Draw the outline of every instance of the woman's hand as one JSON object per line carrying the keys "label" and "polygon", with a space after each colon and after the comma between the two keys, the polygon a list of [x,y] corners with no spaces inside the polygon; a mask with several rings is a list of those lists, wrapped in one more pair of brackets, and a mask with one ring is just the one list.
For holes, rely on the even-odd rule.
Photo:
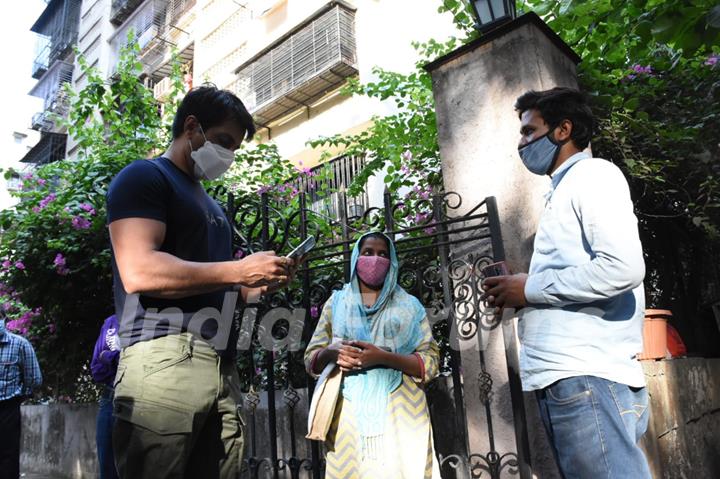
{"label": "woman's hand", "polygon": [[357,357],[357,365],[358,369],[365,369],[377,366],[382,366],[386,365],[386,360],[388,352],[378,347],[371,343],[360,341],[351,341],[349,345],[360,351]]}
{"label": "woman's hand", "polygon": [[350,341],[334,342],[325,348],[325,352],[330,356],[331,360],[335,361],[343,372],[349,372],[361,370],[360,363],[360,356],[362,352],[360,348],[353,346]]}

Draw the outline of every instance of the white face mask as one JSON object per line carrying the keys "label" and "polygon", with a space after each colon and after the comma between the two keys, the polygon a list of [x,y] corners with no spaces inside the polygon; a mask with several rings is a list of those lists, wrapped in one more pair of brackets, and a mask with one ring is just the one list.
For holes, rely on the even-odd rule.
{"label": "white face mask", "polygon": [[196,150],[191,152],[190,156],[194,162],[194,176],[200,180],[213,180],[218,178],[224,174],[231,166],[235,158],[234,152],[228,149],[207,140],[201,127],[199,128],[205,139],[205,144]]}

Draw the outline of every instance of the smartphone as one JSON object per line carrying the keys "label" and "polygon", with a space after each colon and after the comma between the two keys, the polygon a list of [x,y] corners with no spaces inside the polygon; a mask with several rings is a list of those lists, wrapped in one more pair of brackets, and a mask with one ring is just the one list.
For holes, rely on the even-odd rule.
{"label": "smartphone", "polygon": [[314,236],[310,236],[288,254],[287,257],[293,259],[297,259],[301,258],[308,253],[314,248],[315,244],[315,240]]}
{"label": "smartphone", "polygon": [[510,273],[504,260],[499,262],[493,263],[489,265],[482,268],[482,273],[484,277],[502,276],[509,275]]}

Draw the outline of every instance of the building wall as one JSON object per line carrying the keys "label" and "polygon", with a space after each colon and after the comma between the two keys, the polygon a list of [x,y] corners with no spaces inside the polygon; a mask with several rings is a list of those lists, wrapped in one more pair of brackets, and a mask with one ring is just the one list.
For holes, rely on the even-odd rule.
{"label": "building wall", "polygon": [[[107,40],[116,28],[109,21],[109,16],[112,0],[83,0],[81,11],[77,46],[80,54],[86,59],[88,65],[98,68],[102,74],[106,75],[112,60],[110,53],[110,47]],[[75,58],[73,76],[73,88],[77,91],[82,90],[87,84],[88,78],[81,70],[77,59]],[[77,142],[69,135],[66,148],[68,158],[74,158],[77,154]]]}
{"label": "building wall", "polygon": [[[327,0],[294,0],[234,2],[230,0],[198,0],[194,7],[179,22],[188,36],[180,39],[178,46],[181,50],[190,43],[194,44],[193,69],[194,85],[209,81],[223,88],[232,88],[236,78],[235,69],[301,23],[328,2]],[[359,0],[350,3],[357,7],[355,30],[360,81],[371,81],[376,78],[372,71],[375,66],[408,73],[413,67],[417,57],[411,45],[412,40],[445,39],[456,32],[448,15],[439,16],[436,3],[408,0]],[[261,131],[262,140],[271,139],[277,143],[282,154],[289,158],[313,158],[308,153],[305,142],[320,135],[329,135],[351,131],[367,124],[373,115],[383,115],[393,111],[393,105],[363,98],[340,98],[332,96],[304,111],[299,111],[289,118],[272,125],[270,131]],[[110,0],[84,0],[82,9],[79,42],[80,51],[88,57],[88,63],[98,65],[107,75],[117,58],[111,45],[124,30],[124,26],[114,27],[109,21]],[[74,79],[76,89],[85,85],[80,72],[76,71]]]}

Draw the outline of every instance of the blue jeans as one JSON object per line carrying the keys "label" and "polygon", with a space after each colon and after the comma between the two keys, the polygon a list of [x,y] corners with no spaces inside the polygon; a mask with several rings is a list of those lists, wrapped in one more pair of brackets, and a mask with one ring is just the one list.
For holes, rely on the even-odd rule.
{"label": "blue jeans", "polygon": [[540,413],[551,442],[561,473],[565,479],[579,478],[584,479],[613,479],[617,478],[650,479],[651,475],[646,458],[637,443],[647,429],[649,416],[647,388],[635,388],[593,376],[579,376],[564,379],[536,392]]}
{"label": "blue jeans", "polygon": [[112,444],[112,433],[114,421],[113,414],[113,390],[106,386],[100,398],[96,426],[96,441],[100,474],[100,479],[117,479],[118,475],[115,468]]}

